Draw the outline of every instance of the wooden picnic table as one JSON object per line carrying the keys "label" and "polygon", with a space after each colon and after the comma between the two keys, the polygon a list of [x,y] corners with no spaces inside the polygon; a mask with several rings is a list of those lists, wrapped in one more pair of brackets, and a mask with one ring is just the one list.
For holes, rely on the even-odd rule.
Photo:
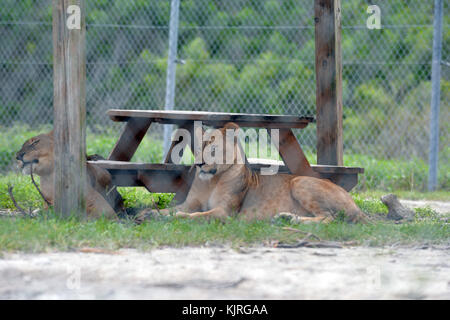
{"label": "wooden picnic table", "polygon": [[[310,165],[301,147],[292,130],[294,128],[302,129],[315,120],[313,117],[288,115],[278,115],[185,111],[137,110],[124,110],[112,109],[107,112],[112,121],[127,123],[107,160],[94,162],[107,170],[113,175],[113,183],[117,186],[145,186],[149,192],[176,193],[175,199],[179,202],[184,200],[192,182],[195,170],[190,170],[192,166],[172,163],[170,155],[173,148],[182,141],[173,141],[163,163],[155,164],[130,162],[150,126],[153,122],[163,124],[172,124],[188,131],[194,137],[194,121],[201,121],[203,125],[214,127],[221,127],[228,122],[233,122],[244,128],[254,128],[279,129],[279,141],[278,150],[284,165],[279,167],[279,173],[290,173],[298,175],[305,175],[329,179],[347,190],[351,189],[356,185],[359,173],[365,172],[362,168],[336,166]],[[270,165],[269,161],[248,161],[254,171],[264,166]],[[191,139],[191,150],[194,150],[194,139]]]}

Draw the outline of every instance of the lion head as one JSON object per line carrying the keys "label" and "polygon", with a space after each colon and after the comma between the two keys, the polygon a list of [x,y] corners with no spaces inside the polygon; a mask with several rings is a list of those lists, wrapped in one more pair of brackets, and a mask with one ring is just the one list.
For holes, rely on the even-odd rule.
{"label": "lion head", "polygon": [[[238,143],[238,136],[239,127],[236,123],[228,122],[224,127],[203,133],[202,129],[203,151],[202,163],[197,165],[199,178],[203,180],[207,180],[226,171],[235,164],[244,164],[244,159],[243,152]],[[198,140],[200,132],[196,132],[197,138]]]}
{"label": "lion head", "polygon": [[18,166],[24,174],[29,174],[32,166],[33,172],[41,176],[51,174],[53,170],[53,160],[54,144],[53,131],[33,137],[27,140],[16,154],[16,159],[18,162]]}

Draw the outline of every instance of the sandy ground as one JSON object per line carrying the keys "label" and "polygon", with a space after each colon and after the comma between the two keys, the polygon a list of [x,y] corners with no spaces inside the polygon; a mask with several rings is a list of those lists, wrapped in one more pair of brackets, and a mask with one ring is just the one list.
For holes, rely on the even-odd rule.
{"label": "sandy ground", "polygon": [[[297,248],[287,249],[264,247],[234,249],[226,247],[176,248],[165,248],[144,252],[128,249],[115,252],[80,252],[29,254],[17,253],[0,253],[0,299],[406,299],[450,299],[450,247],[392,247],[381,248],[351,247],[338,249],[324,248]],[[450,203],[435,201],[415,201],[401,200],[408,207],[429,206],[441,213],[450,213]]]}
{"label": "sandy ground", "polygon": [[439,213],[444,214],[450,214],[450,201],[447,202],[443,201],[418,200],[402,200],[400,199],[401,204],[407,207],[414,208],[418,208],[429,207]]}
{"label": "sandy ground", "polygon": [[328,249],[306,248],[286,249],[262,247],[240,249],[236,250],[224,247],[204,247],[200,248],[163,248],[144,253],[129,249],[111,253],[86,253],[4,254],[0,261],[0,299],[405,299],[450,299],[450,247],[386,248],[372,248],[358,247],[338,249]]}

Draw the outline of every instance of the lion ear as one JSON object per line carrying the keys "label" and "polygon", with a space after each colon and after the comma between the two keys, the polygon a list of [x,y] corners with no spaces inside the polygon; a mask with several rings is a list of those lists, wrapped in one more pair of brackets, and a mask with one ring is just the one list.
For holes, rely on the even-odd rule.
{"label": "lion ear", "polygon": [[224,127],[225,130],[231,129],[237,131],[238,131],[240,127],[235,123],[233,122],[229,122],[225,124]]}

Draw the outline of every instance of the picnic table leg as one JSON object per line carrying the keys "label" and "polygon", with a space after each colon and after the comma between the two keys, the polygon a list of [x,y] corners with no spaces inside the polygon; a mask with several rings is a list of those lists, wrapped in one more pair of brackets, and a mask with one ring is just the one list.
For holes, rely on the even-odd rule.
{"label": "picnic table leg", "polygon": [[[143,171],[138,172],[138,180],[146,187],[149,192],[154,192],[154,188],[171,190],[176,189],[176,194],[173,200],[178,204],[184,202],[185,198],[186,198],[195,175],[195,167],[190,170],[182,173],[181,176],[159,175],[148,175]],[[194,150],[194,129],[193,124],[187,123],[178,128],[189,131],[191,138],[190,146],[191,150]],[[172,163],[171,154],[175,146],[183,142],[181,138],[179,141],[172,141],[171,145],[168,152],[165,156],[164,163]],[[184,149],[179,152],[182,157]],[[157,180],[165,180],[162,182]]]}
{"label": "picnic table leg", "polygon": [[151,124],[152,120],[143,118],[130,118],[127,123],[124,130],[118,140],[116,144],[110,154],[107,160],[124,161],[130,161],[148,130]]}
{"label": "picnic table leg", "polygon": [[[172,141],[169,149],[165,157],[164,162],[165,163],[173,163],[171,156],[172,153],[174,148],[179,144],[184,143],[182,135],[178,141]],[[191,137],[191,142],[190,146],[193,153],[193,138],[194,140],[193,131],[193,125],[191,124],[186,124],[179,127],[178,131],[179,129],[183,129],[188,131]],[[184,152],[184,147],[180,152],[180,158],[182,157]]]}
{"label": "picnic table leg", "polygon": [[[190,170],[182,175],[182,182],[173,200],[178,204],[180,204],[184,202],[190,189],[192,183],[195,176],[196,168],[192,166],[191,170]],[[193,123],[189,123],[183,126],[180,126],[180,128],[188,130],[191,138],[190,145],[191,150],[194,155],[194,141],[195,137],[194,132],[194,127]],[[176,144],[181,143],[181,141],[175,142],[177,143],[172,142],[172,144],[167,155],[165,159],[170,158],[170,154],[173,148]],[[182,149],[181,154],[182,156],[183,151]]]}
{"label": "picnic table leg", "polygon": [[286,166],[287,166],[292,174],[305,176],[320,177],[320,175],[313,170],[310,165],[298,141],[293,133],[291,129],[279,129],[279,141],[278,150],[281,157]]}

